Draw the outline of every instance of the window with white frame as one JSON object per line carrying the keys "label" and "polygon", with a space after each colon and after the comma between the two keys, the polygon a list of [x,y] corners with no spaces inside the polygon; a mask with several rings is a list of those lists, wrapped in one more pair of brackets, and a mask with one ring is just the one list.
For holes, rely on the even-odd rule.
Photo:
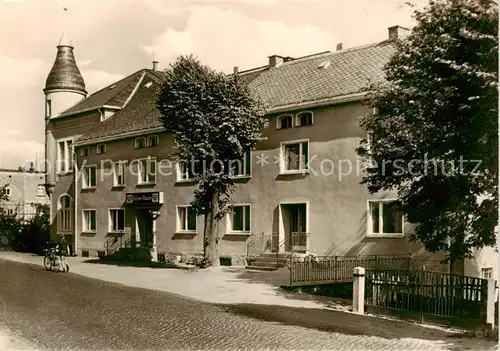
{"label": "window with white frame", "polygon": [[83,166],[82,169],[82,188],[92,188],[96,187],[97,167],[94,165],[91,165],[87,166]]}
{"label": "window with white frame", "polygon": [[313,124],[313,113],[311,112],[301,112],[296,115],[296,127],[304,126],[308,126]]}
{"label": "window with white frame", "polygon": [[123,209],[110,209],[109,212],[109,232],[120,232],[124,231],[125,227],[125,210]]}
{"label": "window with white frame", "polygon": [[11,189],[7,187],[3,187],[5,188],[1,189],[1,191],[3,195],[10,196],[11,194]]}
{"label": "window with white frame", "polygon": [[291,115],[282,115],[277,118],[277,129],[287,129],[292,128],[293,124],[293,116]]}
{"label": "window with white frame", "polygon": [[195,175],[196,161],[192,158],[187,158],[186,160],[182,160],[177,163],[177,180],[180,181],[192,180],[195,179]]}
{"label": "window with white frame", "polygon": [[96,146],[96,150],[97,154],[102,154],[106,153],[106,145],[104,144],[99,144]]}
{"label": "window with white frame", "polygon": [[113,167],[113,186],[124,186],[125,184],[125,162],[123,161],[117,161],[119,162],[114,162]]}
{"label": "window with white frame", "polygon": [[89,147],[84,147],[80,150],[80,154],[82,157],[86,157],[89,156]]}
{"label": "window with white frame", "polygon": [[157,135],[147,136],[147,147],[155,147],[159,145],[159,137]]}
{"label": "window with white frame", "polygon": [[96,210],[90,210],[86,209],[84,210],[83,211],[83,229],[82,227],[83,232],[95,232],[96,230]]}
{"label": "window with white frame", "polygon": [[73,214],[72,205],[72,198],[68,195],[64,195],[60,197],[58,205],[58,215],[57,213],[58,230],[61,232],[72,232],[72,212]]}
{"label": "window with white frame", "polygon": [[488,267],[486,268],[482,268],[481,271],[481,277],[484,279],[489,279],[493,278],[493,269],[492,267]]}
{"label": "window with white frame", "polygon": [[249,151],[244,154],[242,158],[238,160],[232,160],[228,163],[230,163],[230,168],[231,176],[236,177],[247,177],[251,175],[251,151]]}
{"label": "window with white frame", "polygon": [[368,220],[368,235],[381,236],[403,236],[403,215],[398,202],[393,200],[391,201],[384,201],[370,200],[368,203],[369,207]]}
{"label": "window with white frame", "polygon": [[141,148],[145,148],[146,146],[146,138],[144,137],[139,137],[135,139],[135,148],[137,149]]}
{"label": "window with white frame", "polygon": [[305,141],[283,142],[281,145],[281,161],[280,165],[281,169],[281,173],[289,173],[302,172],[308,170],[309,154],[309,141]]}
{"label": "window with white frame", "polygon": [[65,173],[72,172],[73,168],[73,159],[72,142],[71,138],[66,140],[62,140],[58,141],[57,146],[57,169],[59,173]]}
{"label": "window with white frame", "polygon": [[233,205],[230,210],[227,217],[228,221],[228,231],[237,233],[239,232],[250,233],[250,228],[251,212],[250,205]]}
{"label": "window with white frame", "polygon": [[156,159],[155,157],[152,157],[148,158],[139,160],[139,170],[138,174],[139,178],[138,180],[138,184],[148,184],[155,183],[156,179]]}
{"label": "window with white frame", "polygon": [[194,209],[190,206],[177,206],[177,232],[196,232],[196,213]]}
{"label": "window with white frame", "polygon": [[42,197],[46,195],[45,188],[46,187],[42,184],[38,184],[37,186],[36,195],[38,197]]}

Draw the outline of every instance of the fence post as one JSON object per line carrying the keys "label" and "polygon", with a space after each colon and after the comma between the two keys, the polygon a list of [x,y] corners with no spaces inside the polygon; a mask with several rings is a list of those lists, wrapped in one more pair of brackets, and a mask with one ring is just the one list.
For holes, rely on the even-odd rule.
{"label": "fence post", "polygon": [[495,324],[494,326],[495,318],[495,301],[496,280],[492,279],[488,279],[487,286],[487,301],[486,322],[488,326],[489,326],[490,330],[494,330]]}
{"label": "fence post", "polygon": [[424,321],[423,301],[423,292],[425,273],[425,266],[423,266],[420,272],[420,282],[419,296],[420,304],[419,302],[420,316],[420,323],[423,323]]}
{"label": "fence post", "polygon": [[365,287],[365,269],[362,267],[355,267],[353,271],[353,313],[364,314],[364,309]]}

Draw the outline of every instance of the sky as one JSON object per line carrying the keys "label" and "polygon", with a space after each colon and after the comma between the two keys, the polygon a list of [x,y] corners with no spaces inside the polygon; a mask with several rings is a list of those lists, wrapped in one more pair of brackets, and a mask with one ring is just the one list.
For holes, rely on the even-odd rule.
{"label": "sky", "polygon": [[[194,54],[204,63],[219,71],[231,73],[235,65],[243,70],[267,64],[269,54],[297,57],[328,50],[335,51],[337,43],[342,43],[344,49],[384,40],[388,37],[387,28],[394,25],[413,27],[412,8],[404,1],[311,0],[195,1],[113,1],[109,0],[63,1],[18,1],[0,0],[0,102],[0,168],[13,168],[43,159],[44,155],[44,97],[42,89],[57,52],[56,47],[63,31],[67,32],[73,44],[75,57],[90,94],[142,68],[151,68],[153,57],[159,62],[159,69],[165,68],[181,54]],[[415,5],[422,6],[426,0],[412,0]]]}

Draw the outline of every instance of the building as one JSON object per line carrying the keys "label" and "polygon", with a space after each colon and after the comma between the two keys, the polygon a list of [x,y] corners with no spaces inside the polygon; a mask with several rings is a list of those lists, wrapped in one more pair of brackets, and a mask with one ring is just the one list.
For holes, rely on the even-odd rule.
{"label": "building", "polygon": [[[245,157],[235,175],[237,187],[233,197],[233,211],[220,224],[220,255],[232,257],[233,264],[242,263],[247,251],[264,236],[271,237],[272,247],[279,247],[279,251],[321,255],[409,255],[426,260],[440,258],[426,252],[421,244],[408,241],[411,225],[405,223],[394,202],[396,195],[389,193],[371,195],[360,183],[360,163],[355,150],[366,133],[359,127],[358,118],[372,111],[362,103],[368,84],[383,81],[383,66],[395,51],[394,42],[407,32],[403,27],[389,27],[389,38],[378,43],[334,52],[326,52],[299,58],[270,55],[268,65],[243,72],[233,71],[247,82],[252,90],[268,104],[269,127],[263,132],[268,139]],[[156,91],[164,78],[155,61],[152,69],[143,69],[88,96],[70,44],[62,37],[55,62],[46,82],[46,155],[52,171],[47,173],[47,189],[50,193],[54,233],[65,233],[74,253],[95,256],[127,243],[150,246],[154,259],[166,254],[189,256],[203,252],[203,218],[197,218],[189,208],[194,188],[189,171],[182,165],[172,163],[168,158],[173,149],[173,137],[164,130],[155,106]]]}
{"label": "building", "polygon": [[0,201],[0,206],[9,214],[17,214],[17,216],[27,219],[35,215],[36,210],[33,204],[49,204],[49,199],[45,190],[45,173],[36,171],[32,168],[27,170],[21,169],[0,169],[0,188],[5,194],[7,199]]}

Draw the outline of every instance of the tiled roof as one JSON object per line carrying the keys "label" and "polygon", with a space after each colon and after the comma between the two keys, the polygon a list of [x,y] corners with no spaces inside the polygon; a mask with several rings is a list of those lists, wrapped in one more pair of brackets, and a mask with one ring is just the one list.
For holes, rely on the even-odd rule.
{"label": "tiled roof", "polygon": [[67,89],[78,91],[84,94],[86,94],[85,84],[76,62],[73,51],[73,47],[68,45],[59,45],[57,48],[57,54],[53,65],[47,77],[44,92],[48,92],[52,90]]}
{"label": "tiled roof", "polygon": [[94,93],[88,97],[62,113],[61,116],[72,115],[81,112],[99,108],[107,105],[121,108],[129,97],[140,78],[143,70],[140,70],[106,87]]}
{"label": "tiled roof", "polygon": [[[270,110],[292,105],[366,91],[371,83],[384,81],[383,67],[395,52],[395,48],[389,40],[379,43],[340,51],[302,58],[286,62],[277,67],[263,71],[249,83],[251,90],[265,102]],[[325,68],[319,68],[324,63],[329,66]]]}
{"label": "tiled roof", "polygon": [[112,116],[106,120],[98,123],[86,133],[79,138],[77,142],[88,141],[105,137],[117,136],[121,134],[138,131],[151,129],[164,126],[159,118],[160,114],[156,107],[156,93],[161,83],[162,73],[150,70],[143,70],[144,76],[127,105],[123,109],[118,111]]}
{"label": "tiled roof", "polygon": [[[285,62],[277,67],[270,68],[266,66],[238,73],[249,85],[250,89],[266,103],[270,112],[283,108],[293,109],[296,105],[367,91],[370,84],[384,81],[383,67],[394,53],[396,49],[390,40],[378,43],[340,51],[323,53],[300,58]],[[97,124],[86,133],[79,138],[78,142],[91,142],[100,138],[124,135],[131,132],[140,132],[163,127],[159,112],[155,106],[157,90],[164,75],[162,71],[142,70],[116,83],[116,87],[112,89],[121,93],[114,95],[106,88],[98,92],[66,112],[81,110],[90,106],[115,105],[122,106],[126,99],[133,94],[128,104],[108,119]],[[134,90],[143,72],[145,76],[137,90]],[[153,83],[147,88],[147,82]]]}

